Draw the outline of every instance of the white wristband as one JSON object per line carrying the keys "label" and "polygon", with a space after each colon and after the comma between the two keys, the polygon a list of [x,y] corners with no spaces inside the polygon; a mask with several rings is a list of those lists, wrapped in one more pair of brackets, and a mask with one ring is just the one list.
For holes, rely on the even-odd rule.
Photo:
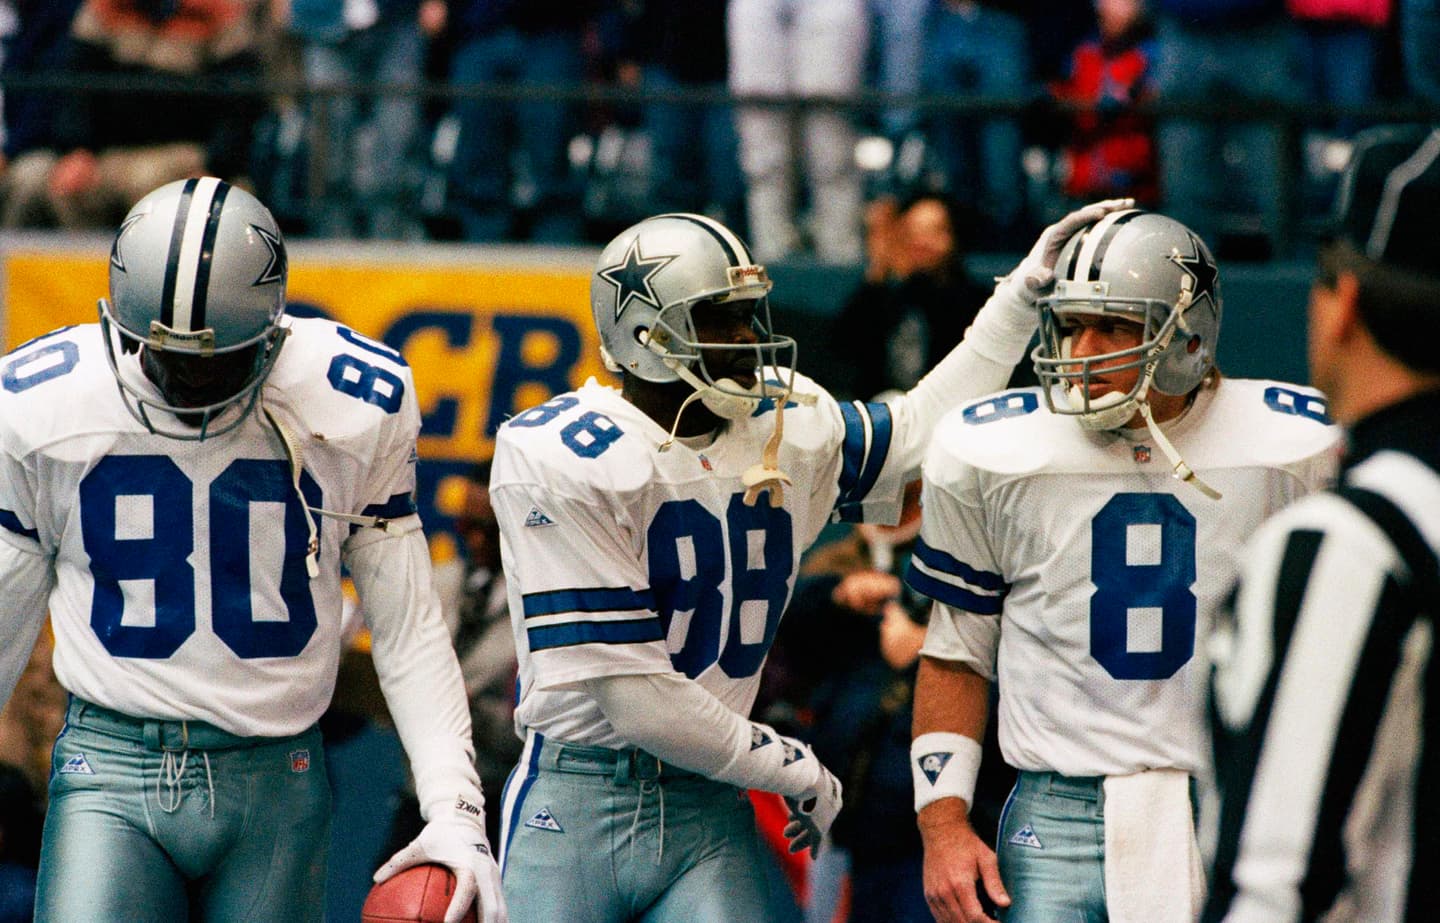
{"label": "white wristband", "polygon": [[964,801],[968,809],[972,802],[983,749],[974,739],[960,734],[947,732],[931,732],[916,737],[912,742],[910,753],[915,795],[915,809],[917,813],[932,802],[949,797],[956,797]]}

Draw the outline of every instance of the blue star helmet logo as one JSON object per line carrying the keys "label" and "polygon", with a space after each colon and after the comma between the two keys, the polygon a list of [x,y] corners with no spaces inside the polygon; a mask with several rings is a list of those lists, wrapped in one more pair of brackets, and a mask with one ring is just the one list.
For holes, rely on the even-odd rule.
{"label": "blue star helmet logo", "polygon": [[131,227],[147,215],[145,213],[129,215],[123,222],[118,231],[112,244],[112,249],[110,255],[110,264],[116,269],[122,272],[128,272],[120,247],[122,239]]}
{"label": "blue star helmet logo", "polygon": [[1189,237],[1195,254],[1187,257],[1174,252],[1169,258],[1194,280],[1192,304],[1198,302],[1207,296],[1215,304],[1215,290],[1218,273],[1218,267],[1210,260],[1201,242],[1192,233]]}
{"label": "blue star helmet logo", "polygon": [[664,255],[645,258],[639,252],[639,238],[631,242],[621,263],[599,270],[597,274],[616,287],[615,318],[617,322],[633,299],[650,305],[658,310],[661,306],[651,283],[651,278],[679,255]]}
{"label": "blue star helmet logo", "polygon": [[258,235],[269,251],[267,264],[257,279],[253,282],[252,286],[281,282],[285,275],[287,268],[287,259],[282,242],[279,236],[251,223],[250,228]]}

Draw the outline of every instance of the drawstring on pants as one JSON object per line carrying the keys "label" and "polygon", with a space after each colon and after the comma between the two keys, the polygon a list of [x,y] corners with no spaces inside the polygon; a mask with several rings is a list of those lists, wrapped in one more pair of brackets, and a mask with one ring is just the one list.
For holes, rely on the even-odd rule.
{"label": "drawstring on pants", "polygon": [[[174,813],[184,800],[183,779],[190,751],[188,744],[188,727],[182,722],[182,746],[177,749],[165,748],[162,753],[161,764],[156,779],[156,801],[165,813]],[[215,792],[210,762],[207,751],[200,751],[204,766],[210,818],[215,819]]]}
{"label": "drawstring on pants", "polygon": [[630,831],[630,850],[632,858],[638,832],[641,813],[646,796],[653,792],[658,792],[659,798],[659,846],[657,851],[656,866],[662,865],[665,839],[665,820],[664,787],[655,779],[641,779],[639,783],[639,793]]}

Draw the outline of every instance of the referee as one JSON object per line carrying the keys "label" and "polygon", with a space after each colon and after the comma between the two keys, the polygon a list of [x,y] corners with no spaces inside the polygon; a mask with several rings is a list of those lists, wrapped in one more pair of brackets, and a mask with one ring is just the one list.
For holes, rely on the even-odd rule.
{"label": "referee", "polygon": [[1440,921],[1440,658],[1431,655],[1440,596],[1435,549],[1440,545],[1440,190],[1440,128],[1381,128],[1361,133],[1338,195],[1336,237],[1321,250],[1309,305],[1309,359],[1314,383],[1329,395],[1332,413],[1349,431],[1339,490],[1304,500],[1273,518],[1253,537],[1229,619],[1223,619],[1210,643],[1215,666],[1210,700],[1221,811],[1203,923],[1284,923],[1315,920],[1378,923]]}

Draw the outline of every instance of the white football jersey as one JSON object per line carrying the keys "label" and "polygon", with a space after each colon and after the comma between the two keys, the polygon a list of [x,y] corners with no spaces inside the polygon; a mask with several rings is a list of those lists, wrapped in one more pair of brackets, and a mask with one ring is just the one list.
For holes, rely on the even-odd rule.
{"label": "white football jersey", "polygon": [[773,403],[728,425],[711,445],[695,450],[680,442],[659,453],[667,432],[613,389],[589,380],[583,387],[518,415],[500,429],[492,472],[491,495],[500,527],[520,671],[517,728],[578,743],[624,746],[595,703],[576,683],[603,676],[681,672],[740,714],[750,714],[764,662],[795,581],[800,558],[831,517],[894,519],[905,480],[917,475],[924,436],[893,420],[887,404],[839,404],[813,381],[797,375],[796,391],[816,394],[815,406],[787,404],[779,466],[792,480],[778,509],[763,494],[754,507],[743,504],[742,473],[758,462],[775,425]]}
{"label": "white football jersey", "polygon": [[[291,332],[263,389],[263,404],[295,438],[303,455],[298,488],[281,439],[257,406],[237,428],[197,443],[151,434],[123,405],[98,324],[65,328],[20,346],[0,366],[0,539],[53,558],[56,581],[49,602],[56,639],[54,667],[61,684],[74,695],[133,716],[202,720],[240,735],[281,736],[299,733],[317,720],[331,699],[342,640],[341,552],[353,526],[305,511],[297,490],[312,508],[393,518],[414,514],[415,454],[419,417],[410,370],[397,353],[328,320],[287,319]],[[308,515],[318,531],[319,576],[307,574]],[[136,356],[116,350],[122,374],[144,385]]]}
{"label": "white football jersey", "polygon": [[1307,388],[1267,381],[1222,379],[1215,389],[1202,389],[1187,413],[1164,428],[1188,465],[1224,496],[1217,502],[1171,476],[1170,465],[1145,428],[1115,432],[1086,432],[1072,418],[1049,413],[1037,388],[1007,392],[958,408],[943,419],[924,463],[923,530],[907,580],[936,601],[924,654],[966,664],[999,684],[999,741],[1007,762],[1021,770],[1050,770],[1073,776],[1114,775],[1167,766],[1195,772],[1203,765],[1203,661],[1195,651],[1235,577],[1241,544],[1269,514],[1329,481],[1336,465],[1339,431],[1328,423],[1323,396]]}

